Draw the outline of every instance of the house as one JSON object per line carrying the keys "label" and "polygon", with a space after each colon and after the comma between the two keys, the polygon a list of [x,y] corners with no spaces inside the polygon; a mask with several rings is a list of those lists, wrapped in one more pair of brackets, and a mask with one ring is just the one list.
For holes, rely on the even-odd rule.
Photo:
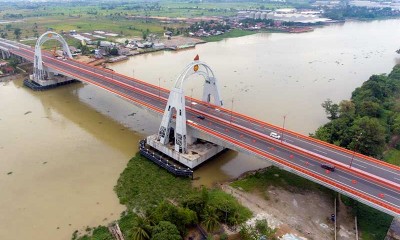
{"label": "house", "polygon": [[154,45],[152,44],[154,43],[150,42],[147,41],[143,43],[145,49],[146,48],[150,48]]}
{"label": "house", "polygon": [[98,59],[103,58],[103,56],[107,56],[108,54],[106,50],[104,49],[96,49],[94,50],[95,58]]}
{"label": "house", "polygon": [[2,68],[2,72],[5,74],[14,74],[15,70],[14,68],[10,66],[7,66]]}
{"label": "house", "polygon": [[77,48],[73,46],[69,46],[70,52],[72,53],[76,53],[77,52]]}
{"label": "house", "polygon": [[0,67],[4,67],[8,65],[8,62],[4,61],[0,61]]}
{"label": "house", "polygon": [[129,55],[130,51],[130,49],[128,48],[119,48],[118,50],[118,54],[121,55]]}
{"label": "house", "polygon": [[164,32],[164,37],[171,37],[173,33],[171,31],[168,31]]}
{"label": "house", "polygon": [[154,49],[160,50],[165,48],[165,45],[162,43],[154,43],[153,46]]}
{"label": "house", "polygon": [[103,48],[110,48],[114,45],[116,45],[112,43],[107,41],[100,41],[100,42],[99,46]]}

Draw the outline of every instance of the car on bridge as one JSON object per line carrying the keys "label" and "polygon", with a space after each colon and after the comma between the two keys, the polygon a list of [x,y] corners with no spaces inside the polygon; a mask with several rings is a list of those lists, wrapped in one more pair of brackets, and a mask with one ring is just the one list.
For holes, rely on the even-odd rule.
{"label": "car on bridge", "polygon": [[321,164],[321,168],[334,172],[332,171],[335,171],[335,166],[334,165],[326,164]]}
{"label": "car on bridge", "polygon": [[280,135],[275,132],[271,132],[270,135],[270,137],[277,139],[280,139],[282,137]]}
{"label": "car on bridge", "polygon": [[196,117],[202,120],[206,119],[205,118],[204,116],[200,115]]}

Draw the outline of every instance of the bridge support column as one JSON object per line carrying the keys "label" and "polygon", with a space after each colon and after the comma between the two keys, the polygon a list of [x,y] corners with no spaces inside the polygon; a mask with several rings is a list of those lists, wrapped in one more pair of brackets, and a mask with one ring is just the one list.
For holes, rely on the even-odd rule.
{"label": "bridge support column", "polygon": [[3,59],[9,59],[11,55],[9,51],[1,50],[0,50],[2,58]]}
{"label": "bridge support column", "polygon": [[70,81],[73,79],[64,76],[60,76],[56,71],[52,71],[43,65],[41,47],[43,43],[49,40],[56,40],[60,42],[63,46],[63,51],[66,57],[68,57],[72,59],[72,55],[70,51],[69,47],[65,40],[62,37],[62,36],[54,32],[47,32],[42,35],[38,39],[35,47],[34,66],[34,70],[33,75],[29,76],[32,83],[37,85],[46,87],[59,85]]}
{"label": "bridge support column", "polygon": [[[188,78],[193,75],[198,75],[204,78],[203,101],[210,103],[213,97],[215,106],[222,106],[223,102],[220,96],[220,92],[217,84],[217,80],[209,66],[202,62],[198,61],[197,55],[195,61],[188,65],[176,80],[175,84],[170,93],[159,130],[158,135],[149,136],[146,140],[148,145],[152,148],[172,158],[178,162],[188,167],[193,168],[217,154],[225,148],[206,141],[195,138],[187,128],[186,101],[183,85]],[[200,113],[190,113],[190,122],[198,121],[202,121],[205,117]]]}

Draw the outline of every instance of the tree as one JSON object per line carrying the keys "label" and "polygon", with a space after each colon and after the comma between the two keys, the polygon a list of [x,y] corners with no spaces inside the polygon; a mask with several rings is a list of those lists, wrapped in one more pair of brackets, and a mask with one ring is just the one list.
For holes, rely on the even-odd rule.
{"label": "tree", "polygon": [[115,46],[114,48],[110,49],[110,54],[113,55],[118,55],[118,50]]}
{"label": "tree", "polygon": [[382,111],[381,107],[378,103],[371,101],[364,101],[358,104],[357,105],[357,115],[358,113],[361,117],[362,116],[379,117],[381,115],[381,111]]}
{"label": "tree", "polygon": [[146,240],[150,239],[150,226],[148,221],[145,217],[139,216],[138,217],[137,222],[135,227],[133,229],[133,240]]}
{"label": "tree", "polygon": [[339,106],[338,104],[334,104],[333,105],[332,100],[328,99],[321,104],[321,105],[325,110],[325,111],[328,116],[327,118],[331,120],[338,118]]}
{"label": "tree", "polygon": [[215,208],[208,206],[206,208],[202,217],[204,219],[202,223],[208,232],[211,232],[215,230],[219,225],[218,216]]}
{"label": "tree", "polygon": [[271,240],[276,239],[275,235],[277,231],[277,229],[274,229],[268,226],[268,224],[267,220],[263,219],[264,220],[256,220],[255,228],[261,236],[265,236],[266,238]]}
{"label": "tree", "polygon": [[256,240],[263,239],[270,240],[274,240],[278,239],[275,236],[277,229],[273,229],[268,226],[268,222],[264,219],[262,220],[256,220],[255,226],[252,226],[242,225],[239,233],[241,237],[241,239],[246,240]]}
{"label": "tree", "polygon": [[154,220],[154,222],[167,221],[168,221],[176,225],[179,231],[183,234],[186,232],[186,227],[193,224],[197,223],[197,216],[195,212],[187,208],[178,207],[166,201],[164,201],[158,205],[156,209],[152,212],[152,216]]}
{"label": "tree", "polygon": [[349,117],[353,117],[355,113],[355,105],[352,101],[348,100],[342,100],[339,104],[339,109],[340,117],[346,116]]}
{"label": "tree", "polygon": [[[354,124],[350,130],[353,134],[353,141],[349,144],[349,148],[356,150],[361,153],[367,155],[376,157],[381,155],[383,151],[385,144],[385,129],[380,123],[378,119],[366,116],[355,120]],[[362,133],[362,135],[359,134]]]}
{"label": "tree", "polygon": [[14,30],[14,34],[17,40],[20,39],[21,31],[21,29],[19,28],[15,28]]}
{"label": "tree", "polygon": [[168,221],[160,221],[157,225],[153,227],[151,240],[181,240],[182,238],[179,233],[178,229],[177,229],[176,225],[175,225]]}
{"label": "tree", "polygon": [[14,68],[17,68],[15,67],[19,64],[19,60],[14,56],[12,57],[8,60],[10,66]]}

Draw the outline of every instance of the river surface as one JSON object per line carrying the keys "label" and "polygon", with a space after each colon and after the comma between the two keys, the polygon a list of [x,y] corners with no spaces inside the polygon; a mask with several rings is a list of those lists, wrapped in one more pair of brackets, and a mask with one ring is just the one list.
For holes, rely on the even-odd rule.
{"label": "river surface", "polygon": [[[137,144],[140,139],[157,131],[160,120],[126,101],[88,84],[79,83],[44,92],[34,92],[22,86],[21,79],[6,83],[0,83],[0,240],[27,239],[70,239],[73,230],[107,223],[119,216],[124,207],[118,203],[113,187],[128,161],[137,151]],[[394,51],[400,48],[400,19],[368,22],[351,22],[317,29],[313,32],[300,34],[262,33],[244,37],[199,45],[194,49],[176,52],[160,52],[132,57],[129,61],[114,64],[110,67],[121,73],[170,89],[181,70],[198,54],[201,60],[209,64],[218,78],[226,108],[281,126],[286,115],[285,127],[306,134],[314,131],[317,127],[326,122],[325,113],[319,104],[328,98],[336,101],[349,98],[352,91],[372,74],[388,73],[400,58]],[[195,171],[195,185],[210,185],[215,182],[235,177],[245,171],[266,166],[266,162],[232,151],[228,151]],[[185,86],[186,95],[201,98],[202,79],[192,79]]]}

